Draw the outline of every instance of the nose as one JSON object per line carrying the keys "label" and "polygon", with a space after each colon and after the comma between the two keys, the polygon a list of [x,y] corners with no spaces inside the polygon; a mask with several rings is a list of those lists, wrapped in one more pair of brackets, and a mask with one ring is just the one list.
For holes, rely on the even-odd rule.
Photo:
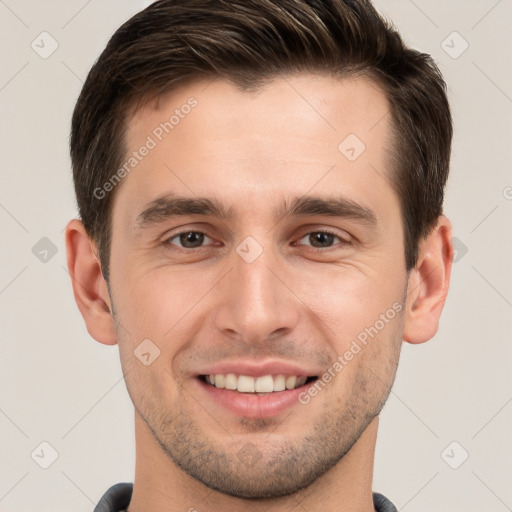
{"label": "nose", "polygon": [[300,301],[289,287],[286,274],[283,270],[285,263],[272,256],[266,249],[255,261],[249,263],[237,254],[233,255],[233,268],[222,281],[217,291],[218,295],[218,305],[214,314],[214,321],[217,328],[223,335],[248,344],[256,344],[271,340],[277,337],[289,334],[296,326],[300,317]]}

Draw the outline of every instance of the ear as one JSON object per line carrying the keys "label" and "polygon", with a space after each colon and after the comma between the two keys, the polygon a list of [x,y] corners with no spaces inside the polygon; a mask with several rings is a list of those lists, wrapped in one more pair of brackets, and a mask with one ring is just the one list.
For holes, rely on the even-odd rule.
{"label": "ear", "polygon": [[438,331],[439,320],[446,298],[449,286],[453,256],[452,229],[450,221],[445,216],[440,216],[436,226],[427,237],[420,242],[417,265],[409,274],[405,322],[403,340],[415,344],[429,341]]}
{"label": "ear", "polygon": [[70,274],[75,301],[85,321],[88,332],[98,342],[108,345],[113,345],[117,343],[114,320],[107,286],[102,274],[95,244],[89,237],[81,221],[74,219],[67,224],[65,234],[68,270]]}

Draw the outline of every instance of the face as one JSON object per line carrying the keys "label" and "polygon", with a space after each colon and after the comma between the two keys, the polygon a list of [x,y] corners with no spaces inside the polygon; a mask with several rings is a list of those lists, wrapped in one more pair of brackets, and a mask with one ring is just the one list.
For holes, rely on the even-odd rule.
{"label": "face", "polygon": [[388,181],[389,106],[383,92],[374,83],[360,77],[338,81],[324,76],[300,75],[273,81],[256,94],[241,92],[227,81],[195,82],[176,90],[132,115],[128,121],[126,161],[134,157],[113,202],[110,289],[123,370],[137,418],[173,463],[204,484],[229,495],[248,498],[284,496],[305,487],[339,462],[378,414],[389,393],[398,361],[403,329],[403,304],[407,282],[399,201]]}

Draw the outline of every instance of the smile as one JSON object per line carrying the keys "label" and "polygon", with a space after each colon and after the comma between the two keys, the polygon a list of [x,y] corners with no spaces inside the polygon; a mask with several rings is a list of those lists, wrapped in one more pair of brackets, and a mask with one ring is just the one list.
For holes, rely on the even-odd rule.
{"label": "smile", "polygon": [[217,388],[237,391],[243,393],[252,393],[265,394],[287,390],[295,389],[315,379],[317,377],[274,375],[268,375],[256,377],[245,375],[239,375],[232,373],[226,374],[212,374],[199,377],[206,382]]}
{"label": "smile", "polygon": [[254,418],[266,418],[276,416],[283,413],[295,405],[300,405],[299,395],[307,390],[319,377],[313,376],[309,377],[303,376],[268,375],[255,377],[231,374],[220,374],[200,375],[195,381],[200,387],[201,392],[211,401],[225,410],[239,417]]}

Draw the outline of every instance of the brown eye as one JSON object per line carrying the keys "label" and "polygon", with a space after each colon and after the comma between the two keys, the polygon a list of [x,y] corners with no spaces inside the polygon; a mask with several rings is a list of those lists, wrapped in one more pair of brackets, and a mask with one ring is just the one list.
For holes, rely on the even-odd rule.
{"label": "brown eye", "polygon": [[337,239],[343,244],[350,243],[345,240],[341,239],[338,235],[325,231],[316,231],[308,233],[299,240],[299,242],[306,240],[310,243],[305,243],[316,249],[328,249],[332,247],[335,240]]}
{"label": "brown eye", "polygon": [[[176,245],[184,249],[193,249],[201,247],[206,238],[212,240],[205,233],[198,231],[186,231],[184,232],[178,233],[169,238],[164,242],[167,244]],[[180,243],[175,243],[172,241],[176,239]]]}
{"label": "brown eye", "polygon": [[308,235],[308,240],[313,247],[330,247],[334,240],[335,236],[329,233],[321,232],[315,232]]}

